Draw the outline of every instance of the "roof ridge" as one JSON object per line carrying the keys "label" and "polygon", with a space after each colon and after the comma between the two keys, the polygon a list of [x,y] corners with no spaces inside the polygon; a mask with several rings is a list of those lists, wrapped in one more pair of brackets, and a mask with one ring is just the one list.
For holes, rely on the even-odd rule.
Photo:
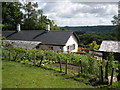
{"label": "roof ridge", "polygon": [[[69,31],[57,30],[51,30],[48,32],[62,32],[60,31],[65,32],[73,32],[75,31],[67,30]],[[44,30],[22,30],[19,32],[24,31],[46,31]],[[15,31],[1,31],[4,32],[17,32]]]}

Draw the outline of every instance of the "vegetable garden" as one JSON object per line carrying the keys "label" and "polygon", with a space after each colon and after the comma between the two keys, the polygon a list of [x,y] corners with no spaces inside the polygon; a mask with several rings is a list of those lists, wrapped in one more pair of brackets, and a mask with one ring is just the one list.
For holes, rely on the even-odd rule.
{"label": "vegetable garden", "polygon": [[[108,84],[107,76],[111,76],[112,73],[113,75],[113,67],[114,69],[114,74],[117,74],[118,61],[114,61],[114,56],[113,58],[111,54],[110,57],[107,58],[110,60],[98,60],[91,55],[83,55],[67,53],[63,53],[59,52],[57,53],[52,51],[48,51],[37,49],[27,49],[12,47],[2,47],[2,60],[6,60],[19,62],[24,64],[28,64],[33,66],[42,67],[48,68],[48,67],[52,69],[57,70],[62,73],[69,74],[74,73],[74,76],[86,78],[89,78],[89,82],[93,84],[91,85],[96,85],[96,83],[103,84],[103,83]],[[71,70],[67,67],[71,66],[69,65],[74,66],[77,68]],[[55,67],[55,64],[60,65],[57,67]]]}

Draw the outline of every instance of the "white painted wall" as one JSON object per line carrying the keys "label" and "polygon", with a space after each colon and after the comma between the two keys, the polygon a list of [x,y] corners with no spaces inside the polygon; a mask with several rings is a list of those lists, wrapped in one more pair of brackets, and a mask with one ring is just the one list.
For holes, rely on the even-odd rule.
{"label": "white painted wall", "polygon": [[67,47],[72,45],[75,44],[75,49],[70,51],[71,52],[77,52],[78,50],[78,45],[76,37],[73,35],[71,35],[66,44],[63,48],[63,52],[67,52],[67,50],[68,52]]}

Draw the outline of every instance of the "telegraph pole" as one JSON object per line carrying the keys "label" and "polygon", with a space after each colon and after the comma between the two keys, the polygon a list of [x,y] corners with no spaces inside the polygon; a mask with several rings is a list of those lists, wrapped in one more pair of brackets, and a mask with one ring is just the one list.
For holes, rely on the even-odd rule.
{"label": "telegraph pole", "polygon": [[[118,3],[118,27],[120,26],[120,0]],[[118,65],[118,73],[117,78],[119,82],[120,80],[120,60],[118,60],[119,64]],[[120,44],[118,47],[119,50],[120,46],[119,48]],[[120,28],[118,28],[118,29],[119,29]]]}
{"label": "telegraph pole", "polygon": [[118,3],[118,25],[120,25],[120,0]]}

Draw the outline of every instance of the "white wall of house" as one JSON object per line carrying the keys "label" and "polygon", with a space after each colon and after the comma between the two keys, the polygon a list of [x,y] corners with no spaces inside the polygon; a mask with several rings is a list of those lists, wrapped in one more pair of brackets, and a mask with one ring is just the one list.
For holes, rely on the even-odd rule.
{"label": "white wall of house", "polygon": [[[67,51],[72,52],[77,52],[78,50],[78,45],[76,37],[73,35],[71,35],[66,44],[63,48],[63,52],[69,52]],[[74,45],[76,47],[72,48],[70,48]],[[69,50],[68,48],[69,46]]]}

